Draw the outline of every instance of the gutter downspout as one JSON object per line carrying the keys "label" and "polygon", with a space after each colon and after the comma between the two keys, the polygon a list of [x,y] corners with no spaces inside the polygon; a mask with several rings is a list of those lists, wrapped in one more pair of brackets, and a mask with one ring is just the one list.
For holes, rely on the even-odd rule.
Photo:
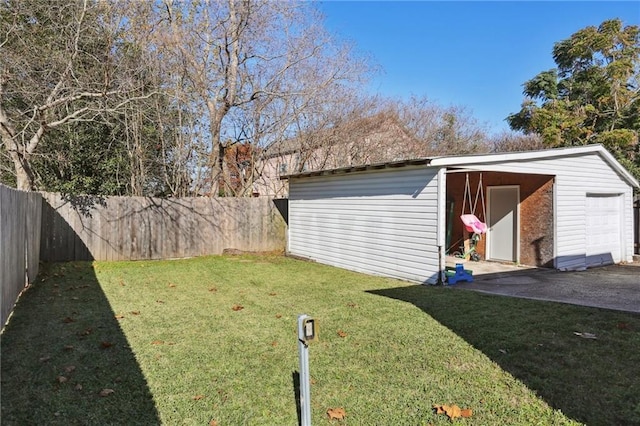
{"label": "gutter downspout", "polygon": [[437,237],[438,259],[438,274],[437,285],[445,285],[445,256],[444,251],[446,228],[446,167],[443,167],[438,170],[437,177],[438,181],[437,190]]}

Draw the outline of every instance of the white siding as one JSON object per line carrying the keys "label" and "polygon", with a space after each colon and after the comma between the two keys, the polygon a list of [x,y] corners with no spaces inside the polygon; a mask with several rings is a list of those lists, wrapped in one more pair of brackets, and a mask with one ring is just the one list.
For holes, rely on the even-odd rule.
{"label": "white siding", "polygon": [[436,282],[440,264],[437,243],[438,232],[437,169],[423,167],[373,171],[351,174],[290,179],[289,226],[288,252],[323,263],[356,271],[419,282]]}
{"label": "white siding", "polygon": [[524,161],[507,161],[498,163],[468,164],[471,169],[523,173],[531,173],[556,175],[555,186],[556,240],[555,238],[556,266],[559,270],[581,269],[586,267],[586,238],[587,234],[586,213],[586,198],[588,193],[603,194],[621,194],[623,206],[622,261],[632,261],[633,247],[632,198],[632,187],[606,163],[598,153],[593,152],[581,155]]}

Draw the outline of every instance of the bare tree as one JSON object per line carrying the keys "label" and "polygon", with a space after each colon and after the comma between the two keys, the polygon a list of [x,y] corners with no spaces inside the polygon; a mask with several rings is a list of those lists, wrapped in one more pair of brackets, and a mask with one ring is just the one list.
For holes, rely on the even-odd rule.
{"label": "bare tree", "polygon": [[208,148],[206,169],[197,172],[207,174],[206,191],[212,195],[228,192],[229,171],[225,165],[225,149],[237,143],[248,143],[259,147],[292,133],[295,121],[304,114],[312,115],[316,102],[340,84],[359,79],[364,69],[347,47],[336,43],[323,28],[321,17],[312,3],[237,0],[201,2],[166,0],[162,3],[139,4],[135,15],[144,22],[138,28],[148,28],[147,41],[162,57],[162,66],[166,75],[174,79],[168,86],[176,100],[193,115],[205,118],[194,127],[194,132],[206,131]]}
{"label": "bare tree", "polygon": [[336,108],[333,122],[322,131],[317,131],[306,137],[316,142],[300,146],[302,155],[307,158],[318,157],[319,152],[326,152],[319,157],[325,159],[324,163],[316,161],[316,165],[322,167],[328,158],[332,158],[329,165],[336,167],[400,160],[439,155],[485,152],[489,150],[486,131],[465,108],[456,106],[444,107],[432,102],[426,97],[412,97],[407,100],[381,97],[363,97],[357,94],[352,98],[343,98],[339,100],[344,106]]}
{"label": "bare tree", "polygon": [[139,77],[142,65],[140,51],[124,42],[120,35],[126,23],[121,17],[116,3],[85,1],[44,2],[25,0],[8,0],[0,3],[0,17],[2,25],[2,62],[0,66],[0,131],[3,148],[13,163],[18,189],[36,189],[37,183],[31,161],[52,130],[84,122],[108,123],[110,115],[120,112],[129,103],[151,96],[151,92],[141,87]]}
{"label": "bare tree", "polygon": [[491,137],[490,143],[492,147],[492,151],[497,152],[522,151],[540,150],[546,148],[540,135],[534,133],[524,134],[512,131],[505,131]]}
{"label": "bare tree", "polygon": [[419,143],[415,148],[419,156],[445,155],[484,152],[489,151],[487,130],[473,116],[469,110],[461,106],[455,106],[443,107],[433,102],[425,96],[421,97],[412,96],[408,101],[397,100],[393,102],[392,109],[396,110],[400,121]]}

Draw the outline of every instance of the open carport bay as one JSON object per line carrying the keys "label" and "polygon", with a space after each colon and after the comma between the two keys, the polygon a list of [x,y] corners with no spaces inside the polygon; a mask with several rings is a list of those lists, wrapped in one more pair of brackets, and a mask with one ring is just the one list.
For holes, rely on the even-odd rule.
{"label": "open carport bay", "polygon": [[[564,272],[548,269],[514,269],[506,271],[483,273],[479,270],[474,273],[474,283],[461,282],[452,286],[454,288],[507,296],[549,301],[609,309],[640,313],[640,262],[613,265],[580,271]],[[467,263],[466,267],[472,266]]]}

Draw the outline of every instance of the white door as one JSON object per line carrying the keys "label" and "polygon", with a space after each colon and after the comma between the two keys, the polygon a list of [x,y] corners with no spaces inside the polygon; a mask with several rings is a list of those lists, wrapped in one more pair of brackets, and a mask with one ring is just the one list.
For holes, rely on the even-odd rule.
{"label": "white door", "polygon": [[487,236],[487,258],[491,260],[496,260],[514,262],[518,262],[518,253],[519,237],[518,233],[519,227],[518,207],[519,203],[519,186],[501,186],[499,187],[488,187],[488,226],[489,228]]}
{"label": "white door", "polygon": [[586,201],[586,266],[590,267],[621,262],[622,257],[622,209],[621,195],[616,194],[587,194]]}

